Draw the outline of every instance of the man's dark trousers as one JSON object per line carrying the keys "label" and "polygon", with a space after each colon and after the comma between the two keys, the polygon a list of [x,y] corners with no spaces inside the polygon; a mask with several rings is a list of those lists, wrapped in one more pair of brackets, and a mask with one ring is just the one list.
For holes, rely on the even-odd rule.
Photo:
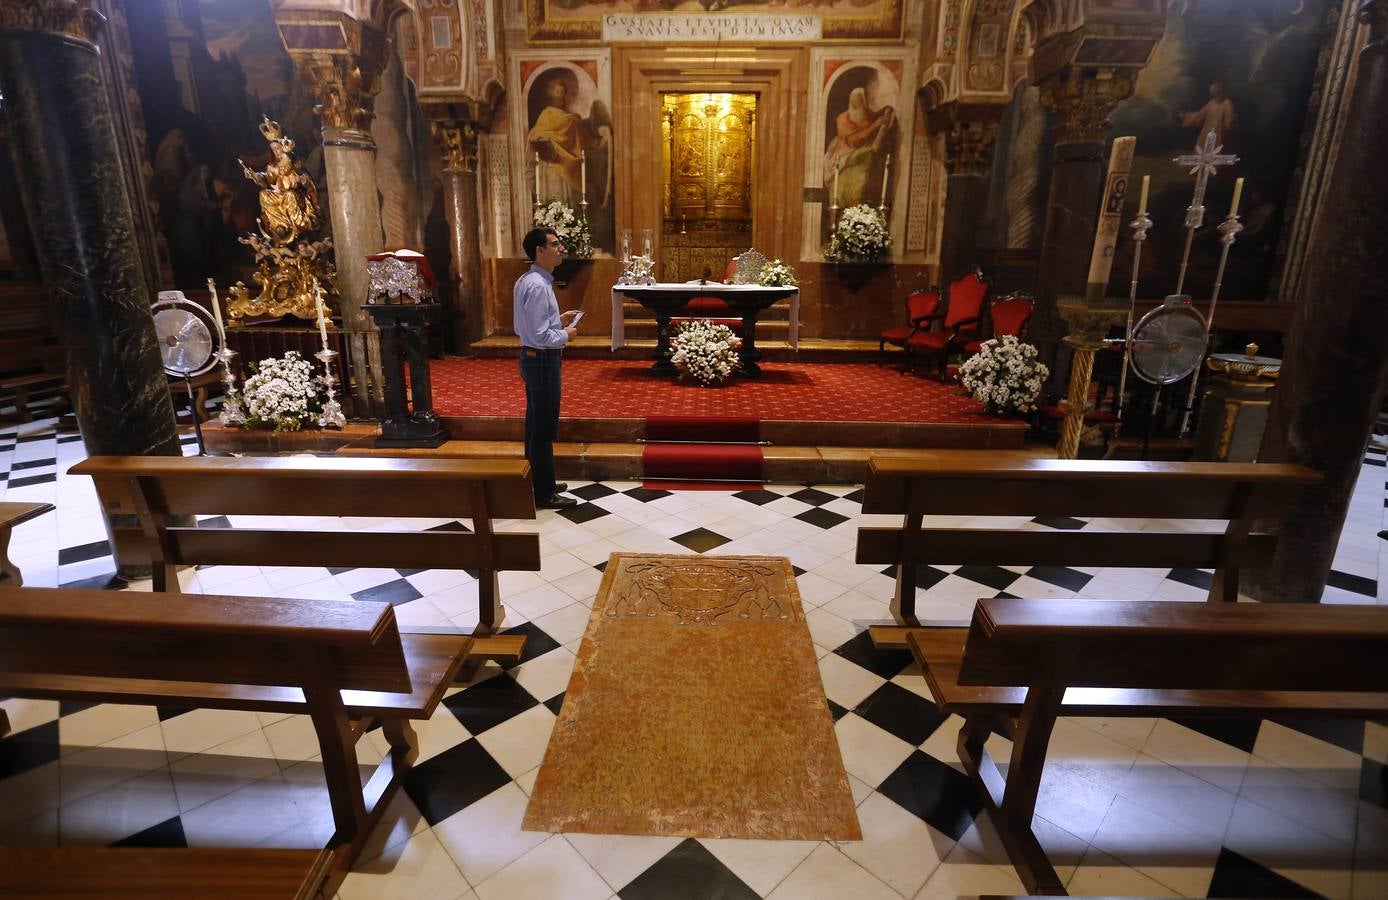
{"label": "man's dark trousers", "polygon": [[553,443],[557,436],[561,397],[561,354],[556,351],[542,352],[536,356],[523,348],[520,360],[520,371],[525,387],[527,400],[524,435],[525,455],[531,466],[531,477],[537,503],[548,501],[555,493],[556,482],[553,458]]}

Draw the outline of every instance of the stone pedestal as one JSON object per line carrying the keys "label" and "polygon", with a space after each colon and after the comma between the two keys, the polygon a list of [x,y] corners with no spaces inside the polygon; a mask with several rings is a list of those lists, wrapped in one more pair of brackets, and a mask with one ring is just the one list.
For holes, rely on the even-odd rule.
{"label": "stone pedestal", "polygon": [[[94,33],[101,19],[84,3],[19,3],[0,0],[0,91],[4,94],[10,129],[10,144],[27,219],[31,223],[54,322],[66,351],[66,372],[79,426],[87,450],[94,455],[181,455],[176,424],[150,310],[154,289],[146,283],[122,173]],[[39,7],[44,14],[27,20],[19,6]],[[19,22],[42,22],[47,28],[19,27]]]}
{"label": "stone pedestal", "polygon": [[[421,330],[439,311],[439,304],[374,304],[364,307],[379,329],[382,366],[385,384],[385,414],[382,420],[381,435],[374,446],[400,448],[434,448],[447,441],[450,436],[433,410],[429,362]],[[409,365],[410,398],[407,402],[405,387],[405,367]]]}
{"label": "stone pedestal", "polygon": [[1316,602],[1324,589],[1355,484],[1361,470],[1363,450],[1382,402],[1388,373],[1388,231],[1388,179],[1383,178],[1383,160],[1388,157],[1388,48],[1388,0],[1366,0],[1359,8],[1368,33],[1358,61],[1358,71],[1343,110],[1342,141],[1325,182],[1325,192],[1306,255],[1300,293],[1288,335],[1288,346],[1259,460],[1300,463],[1323,473],[1323,482],[1303,490],[1281,528],[1281,538],[1271,566],[1244,579],[1247,593],[1261,601]]}
{"label": "stone pedestal", "polygon": [[1092,306],[1077,298],[1066,298],[1058,304],[1060,314],[1070,330],[1063,343],[1075,352],[1070,372],[1066,415],[1062,425],[1060,441],[1057,450],[1058,459],[1077,459],[1086,408],[1095,352],[1102,348],[1104,339],[1110,327],[1123,320],[1127,311],[1117,306]]}
{"label": "stone pedestal", "polygon": [[452,284],[449,329],[452,350],[457,353],[465,353],[473,342],[485,336],[476,162],[477,156],[477,130],[472,120],[454,115],[451,105],[442,109],[429,123],[443,158],[444,207],[450,230],[451,267],[450,272]]}
{"label": "stone pedestal", "polygon": [[1205,362],[1213,374],[1201,402],[1199,423],[1195,439],[1195,458],[1200,460],[1238,462],[1256,461],[1267,420],[1272,394],[1282,361],[1257,355],[1257,344],[1250,344],[1246,355],[1213,354]]}

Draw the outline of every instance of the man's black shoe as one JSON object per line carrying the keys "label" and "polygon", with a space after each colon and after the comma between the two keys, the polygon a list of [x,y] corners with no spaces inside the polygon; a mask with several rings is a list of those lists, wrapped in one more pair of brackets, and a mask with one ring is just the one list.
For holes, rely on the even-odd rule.
{"label": "man's black shoe", "polygon": [[546,500],[537,502],[537,507],[548,509],[562,509],[577,506],[578,502],[576,499],[557,493]]}
{"label": "man's black shoe", "polygon": [[554,490],[554,493],[557,494],[562,493],[568,491],[569,487],[568,483],[556,483]]}

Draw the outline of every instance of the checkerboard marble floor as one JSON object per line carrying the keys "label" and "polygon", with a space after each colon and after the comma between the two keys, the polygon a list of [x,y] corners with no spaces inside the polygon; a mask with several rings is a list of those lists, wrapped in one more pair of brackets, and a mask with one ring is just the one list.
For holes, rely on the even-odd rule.
{"label": "checkerboard marble floor", "polygon": [[[875,651],[864,635],[866,624],[886,619],[891,576],[851,562],[856,529],[865,522],[856,485],[774,485],[760,492],[664,492],[613,482],[574,485],[582,504],[519,526],[542,532],[543,569],[502,576],[508,628],[530,636],[523,661],[453,692],[420,730],[421,758],[340,896],[460,898],[910,898],[1023,892],[959,765],[954,746],[958,723],[939,717],[908,654]],[[530,833],[519,827],[608,555],[616,551],[783,554],[793,561],[864,834],[862,842],[815,843]],[[1072,894],[1369,898],[1388,897],[1388,722],[1063,720],[1054,735],[1035,826]],[[0,843],[317,847],[332,830],[312,730],[301,716],[4,699],[15,732],[0,742]],[[0,498],[55,502],[57,511],[17,528],[10,554],[31,585],[105,587],[113,567],[91,483],[64,473],[86,453],[76,434],[59,434],[50,420],[0,431]],[[204,592],[392,602],[405,625],[470,628],[477,619],[476,586],[465,573],[386,569],[218,568],[184,572],[185,589]],[[918,604],[924,616],[965,620],[976,597],[995,595],[1200,600],[1211,576],[1200,570],[941,567],[923,577]],[[1325,597],[1326,602],[1387,603],[1384,451],[1368,451]],[[449,522],[360,520],[346,523],[356,528],[449,527]],[[1081,519],[1013,521],[1017,528],[1084,528]],[[386,750],[374,733],[362,756]]]}

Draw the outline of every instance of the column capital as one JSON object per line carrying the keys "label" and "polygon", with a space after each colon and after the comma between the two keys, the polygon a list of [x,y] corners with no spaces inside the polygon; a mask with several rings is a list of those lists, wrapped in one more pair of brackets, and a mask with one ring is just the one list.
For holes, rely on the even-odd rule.
{"label": "column capital", "polygon": [[420,97],[419,102],[421,112],[429,124],[431,133],[442,156],[444,172],[476,172],[479,132],[484,131],[481,121],[482,108],[479,102],[462,94],[441,98]]}
{"label": "column capital", "polygon": [[1373,42],[1379,42],[1388,39],[1388,0],[1361,0],[1358,7],[1359,19],[1369,27],[1368,41]]}
{"label": "column capital", "polygon": [[1127,311],[1121,306],[1099,306],[1091,305],[1078,298],[1064,298],[1057,303],[1061,317],[1069,327],[1069,334],[1062,340],[1073,349],[1094,351],[1101,348],[1111,326],[1124,320]]}
{"label": "column capital", "polygon": [[94,46],[104,27],[106,19],[100,12],[92,8],[91,0],[0,0],[0,29],[20,29],[46,32],[67,37]]}
{"label": "column capital", "polygon": [[339,12],[325,11],[280,10],[275,13],[276,24],[284,46],[319,101],[315,108],[325,129],[339,129],[368,135],[373,112],[374,95],[380,90],[380,77],[385,63],[388,44],[384,33],[370,24]]}
{"label": "column capital", "polygon": [[1031,61],[1031,82],[1039,87],[1042,105],[1052,113],[1055,143],[1102,141],[1109,127],[1108,115],[1118,103],[1132,95],[1137,75],[1150,59],[1164,31],[1160,24],[1108,25],[1094,22],[1070,32],[1050,36],[1039,43]]}
{"label": "column capital", "polygon": [[945,166],[950,175],[972,176],[985,174],[989,164],[988,154],[997,135],[998,127],[1005,110],[1005,103],[967,103],[956,100],[938,106],[926,113],[930,131],[945,134]]}

